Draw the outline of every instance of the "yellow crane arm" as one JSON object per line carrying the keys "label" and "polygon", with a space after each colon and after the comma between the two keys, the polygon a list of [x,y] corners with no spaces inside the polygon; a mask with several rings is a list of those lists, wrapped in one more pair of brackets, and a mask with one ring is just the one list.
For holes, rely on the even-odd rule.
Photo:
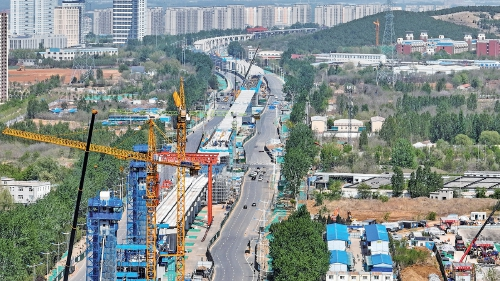
{"label": "yellow crane arm", "polygon": [[[136,160],[155,163],[156,164],[174,166],[181,166],[198,170],[201,168],[199,163],[183,162],[166,162],[149,159],[147,154],[131,151],[94,144],[91,144],[90,151],[110,155],[123,160]],[[85,150],[86,144],[87,143],[78,141],[65,139],[52,136],[29,132],[9,128],[5,128],[2,132],[3,134],[22,138],[42,142],[60,145],[81,150]]]}

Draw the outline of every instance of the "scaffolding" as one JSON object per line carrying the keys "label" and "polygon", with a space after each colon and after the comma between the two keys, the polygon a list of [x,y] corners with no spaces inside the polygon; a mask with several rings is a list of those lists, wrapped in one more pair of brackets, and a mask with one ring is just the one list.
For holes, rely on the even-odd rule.
{"label": "scaffolding", "polygon": [[116,252],[118,223],[121,218],[123,210],[123,202],[118,198],[111,196],[109,191],[101,191],[99,197],[90,198],[88,202],[88,208],[87,225],[88,229],[86,238],[88,246],[86,250],[87,260],[87,281],[114,281],[116,278]]}
{"label": "scaffolding", "polygon": [[229,198],[230,192],[231,177],[224,175],[220,174],[216,176],[215,177],[215,182],[212,193],[213,198],[213,202],[227,202]]}
{"label": "scaffolding", "polygon": [[[146,193],[146,163],[142,161],[136,161],[134,160],[130,162],[128,179],[127,184],[127,240],[129,244],[146,244],[146,218],[147,212],[145,199]],[[147,145],[136,145],[132,148],[136,152],[147,153]]]}

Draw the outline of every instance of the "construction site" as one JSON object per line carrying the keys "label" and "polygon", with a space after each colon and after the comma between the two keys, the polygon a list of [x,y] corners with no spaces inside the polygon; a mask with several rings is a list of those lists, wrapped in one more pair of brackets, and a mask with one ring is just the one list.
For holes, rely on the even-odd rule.
{"label": "construction site", "polygon": [[[214,219],[212,204],[223,203],[229,206],[238,193],[244,169],[245,155],[243,144],[253,135],[254,123],[252,116],[252,107],[258,103],[258,98],[263,82],[263,75],[253,75],[248,81],[244,79],[243,87],[233,92],[234,100],[222,120],[214,130],[205,133],[197,151],[193,153],[186,152],[187,128],[190,118],[186,108],[183,82],[181,77],[179,90],[174,93],[174,99],[177,110],[175,118],[175,143],[167,151],[156,147],[157,140],[154,132],[156,125],[152,119],[144,120],[149,129],[148,144],[136,144],[131,151],[122,150],[90,144],[91,133],[97,111],[93,112],[89,130],[88,143],[67,140],[54,137],[10,129],[6,129],[3,133],[12,136],[60,145],[82,150],[107,154],[120,159],[129,160],[126,187],[126,194],[123,201],[111,191],[102,191],[87,202],[81,202],[87,205],[85,265],[85,280],[136,280],[140,281],[173,280],[187,280],[198,267],[190,265],[186,274],[186,258],[192,250],[192,243],[185,240],[198,237],[197,232],[205,231],[202,241],[206,238]],[[80,258],[74,258],[73,248],[69,246],[66,265],[53,276],[55,280],[67,279],[69,273],[74,271],[76,261],[81,266]],[[75,234],[72,230],[68,245],[75,244]],[[24,66],[20,66],[15,72],[28,74]],[[248,75],[253,61],[249,65],[244,77]],[[81,197],[81,187],[78,194],[77,205]],[[202,264],[204,268],[210,271],[210,265]],[[74,224],[78,216],[76,210]],[[83,179],[86,166],[82,172]]]}

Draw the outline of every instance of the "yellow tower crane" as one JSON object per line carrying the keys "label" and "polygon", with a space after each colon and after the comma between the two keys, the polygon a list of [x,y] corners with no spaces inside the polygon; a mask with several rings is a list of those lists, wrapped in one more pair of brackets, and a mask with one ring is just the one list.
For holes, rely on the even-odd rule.
{"label": "yellow tower crane", "polygon": [[[177,222],[176,226],[177,230],[177,250],[175,255],[176,257],[176,279],[179,281],[184,281],[185,271],[185,263],[184,259],[185,251],[185,177],[186,168],[182,166],[177,166],[177,171],[176,175],[177,183]],[[186,160],[186,128],[189,117],[187,113],[186,106],[183,82],[183,78],[181,76],[180,83],[179,92],[174,92],[173,96],[175,104],[178,110],[177,121],[177,152],[178,162],[181,163]]]}
{"label": "yellow tower crane", "polygon": [[[201,166],[197,163],[193,163],[182,160],[177,162],[157,161],[155,156],[156,150],[156,142],[154,132],[155,123],[151,118],[148,122],[149,126],[148,146],[148,150],[147,154],[99,145],[91,144],[89,151],[110,155],[123,160],[137,160],[147,162],[147,194],[146,203],[147,207],[146,254],[146,280],[151,281],[156,281],[157,252],[156,247],[157,228],[156,227],[156,207],[158,204],[158,197],[159,185],[157,167],[158,164],[162,165],[177,166],[183,172],[188,168],[192,174],[196,174],[200,170]],[[54,144],[82,150],[86,150],[86,143],[78,141],[71,140],[45,135],[7,128],[3,130],[3,134],[31,140]],[[184,217],[182,212],[182,224],[178,226],[178,232],[181,228],[184,234]],[[184,183],[184,173],[178,175],[178,182]],[[184,244],[181,244],[181,250],[183,255]],[[178,203],[178,210],[180,205],[182,205],[182,211],[184,210],[184,205]],[[184,236],[181,236],[182,240],[178,241],[184,243]],[[183,193],[178,192],[178,196],[182,197]],[[184,141],[185,139],[185,126],[184,128]]]}
{"label": "yellow tower crane", "polygon": [[376,37],[376,46],[379,46],[379,37],[380,23],[378,19],[372,23],[375,25]]}

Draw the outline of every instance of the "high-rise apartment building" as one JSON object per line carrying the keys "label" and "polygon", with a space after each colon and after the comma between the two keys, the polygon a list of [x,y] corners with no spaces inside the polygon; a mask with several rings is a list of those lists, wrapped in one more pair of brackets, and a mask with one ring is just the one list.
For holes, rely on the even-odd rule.
{"label": "high-rise apartment building", "polygon": [[93,33],[97,35],[109,35],[113,34],[113,11],[112,7],[107,9],[98,9],[94,10],[93,15],[94,15],[93,26]]}
{"label": "high-rise apartment building", "polygon": [[5,12],[0,12],[0,103],[4,103],[4,102],[8,101],[8,53],[9,49],[8,40],[8,14]]}
{"label": "high-rise apartment building", "polygon": [[145,34],[145,17],[147,4],[147,0],[113,0],[113,43],[124,44],[130,39],[134,39],[141,40]]}
{"label": "high-rise apartment building", "polygon": [[310,23],[311,21],[311,6],[308,4],[296,4],[292,6],[292,23],[290,24],[301,23]]}
{"label": "high-rise apartment building", "polygon": [[243,29],[246,27],[245,24],[245,9],[244,5],[228,5],[226,8],[226,25],[224,29]]}
{"label": "high-rise apartment building", "polygon": [[[86,32],[84,32],[85,20],[85,0],[63,0],[62,3],[62,7],[69,7],[78,9],[79,13],[79,40],[79,44],[83,44],[85,42],[85,38]],[[68,45],[70,41],[68,37]]]}
{"label": "high-rise apartment building", "polygon": [[81,8],[74,6],[65,6],[61,7],[56,7],[54,11],[54,34],[63,35],[67,36],[67,43],[69,47],[76,46],[81,43],[81,39],[80,35],[82,34],[81,30],[82,26],[81,20],[83,20],[81,13]]}
{"label": "high-rise apartment building", "polygon": [[226,15],[226,7],[214,7],[212,8],[213,12],[212,29],[226,29],[226,20],[227,22]]}
{"label": "high-rise apartment building", "polygon": [[160,35],[165,34],[165,15],[162,7],[155,7],[153,8],[148,8],[146,12],[145,21],[145,35]]}
{"label": "high-rise apartment building", "polygon": [[53,33],[54,9],[57,4],[57,0],[10,0],[10,29],[12,34],[19,35],[48,34]]}
{"label": "high-rise apartment building", "polygon": [[[35,34],[49,34],[53,33],[54,27],[54,9],[58,4],[58,0],[31,0],[35,2],[34,8],[35,8],[34,15],[35,13]],[[24,0],[29,2],[30,0]]]}
{"label": "high-rise apartment building", "polygon": [[264,6],[258,6],[257,9],[257,22],[255,26],[262,26],[268,28],[272,28],[275,24],[275,9],[276,7],[272,5],[268,5]]}
{"label": "high-rise apartment building", "polygon": [[35,33],[34,27],[35,25],[34,1],[10,0],[10,29],[12,34],[17,35],[31,35]]}
{"label": "high-rise apartment building", "polygon": [[292,23],[292,7],[290,6],[286,6],[282,7],[276,7],[275,12],[275,26],[279,27],[283,27],[290,26]]}

